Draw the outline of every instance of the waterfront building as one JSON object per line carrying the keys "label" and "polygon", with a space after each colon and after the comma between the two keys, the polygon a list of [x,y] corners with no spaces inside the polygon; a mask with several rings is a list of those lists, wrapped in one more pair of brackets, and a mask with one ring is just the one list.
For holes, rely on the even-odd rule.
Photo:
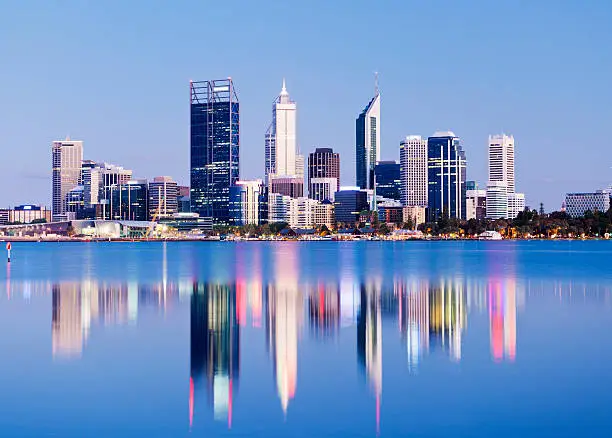
{"label": "waterfront building", "polygon": [[466,184],[467,189],[466,192],[466,220],[475,219],[481,220],[486,217],[486,206],[487,190],[479,190],[473,181],[467,181],[472,184]]}
{"label": "waterfront building", "polygon": [[336,221],[335,220],[334,204],[328,200],[324,200],[324,201],[317,203],[314,208],[314,222],[315,226],[320,226],[325,225],[331,231],[335,226]]}
{"label": "waterfront building", "polygon": [[173,214],[178,213],[178,206],[177,202],[178,194],[178,183],[168,176],[162,176],[156,177],[148,184],[148,198],[149,220],[172,217]]}
{"label": "waterfront building", "polygon": [[407,206],[411,206],[426,207],[428,199],[428,185],[427,140],[420,136],[412,135],[407,137],[400,144],[400,193],[402,205]]}
{"label": "waterfront building", "polygon": [[308,165],[308,178],[309,196],[314,199],[318,199],[322,201],[324,199],[320,199],[320,193],[312,186],[314,178],[336,178],[336,192],[340,185],[340,158],[339,153],[334,153],[333,148],[317,148],[309,154]]}
{"label": "waterfront building", "polygon": [[148,183],[146,179],[133,179],[126,182],[112,185],[110,193],[109,214],[110,219],[117,220],[146,221],[149,219],[148,201],[149,194],[148,187]]}
{"label": "waterfront building", "polygon": [[375,174],[376,196],[394,200],[400,201],[401,180],[400,175],[400,163],[393,161],[379,161],[375,166],[374,172]]}
{"label": "waterfront building", "polygon": [[354,226],[359,220],[360,213],[365,210],[369,210],[369,205],[367,199],[367,193],[361,190],[357,187],[346,187],[340,189],[335,195],[334,208],[335,206],[335,218],[337,223],[341,223],[347,226]]}
{"label": "waterfront building", "polygon": [[261,179],[253,180],[241,180],[236,182],[236,185],[230,188],[230,219],[232,224],[240,226],[251,224],[258,225],[262,223],[262,215],[260,209],[262,209],[265,192],[265,187]]}
{"label": "waterfront building", "polygon": [[490,219],[503,219],[508,218],[508,195],[506,182],[502,181],[489,181],[486,192],[486,217]]}
{"label": "waterfront building", "polygon": [[0,209],[0,225],[5,225],[12,223],[29,224],[33,222],[51,222],[52,218],[51,210],[39,205],[27,204],[19,205],[11,209]]}
{"label": "waterfront building", "polygon": [[333,202],[335,193],[338,191],[338,182],[337,178],[332,177],[322,178],[317,177],[315,178],[311,178],[309,186],[310,198],[315,200],[320,201],[328,200]]}
{"label": "waterfront building", "polygon": [[268,193],[268,222],[271,223],[289,223],[290,206],[292,197],[276,193]]}
{"label": "waterfront building", "polygon": [[288,223],[291,228],[299,228],[304,229],[313,228],[315,225],[315,209],[319,202],[315,200],[305,197],[300,197],[290,199],[289,219]]}
{"label": "waterfront building", "polygon": [[505,182],[508,194],[515,193],[515,165],[514,140],[513,136],[509,136],[504,134],[494,135],[489,136],[488,146],[489,176],[489,181],[496,181]]}
{"label": "waterfront building", "polygon": [[610,208],[610,192],[606,190],[599,190],[592,193],[567,193],[565,198],[566,210],[567,214],[573,217],[580,217],[584,215],[584,213],[588,211],[593,212],[597,211],[602,213],[607,212]]}
{"label": "waterfront building", "polygon": [[67,220],[73,220],[79,218],[82,210],[84,207],[84,191],[83,186],[77,186],[70,190],[66,196],[65,205],[66,203],[66,211],[65,215]]}
{"label": "waterfront building", "polygon": [[265,173],[266,181],[269,185],[271,175],[299,177],[298,167],[301,167],[301,174],[303,180],[304,171],[303,155],[299,164],[300,157],[297,150],[296,125],[297,106],[295,102],[290,99],[289,94],[286,88],[285,80],[283,79],[282,89],[280,93],[273,103],[272,114],[272,120],[265,135]]}
{"label": "waterfront building", "polygon": [[295,198],[302,197],[304,192],[304,182],[303,178],[299,178],[295,176],[282,176],[270,175],[270,192],[292,197]]}
{"label": "waterfront building", "polygon": [[401,225],[403,222],[403,207],[399,201],[390,200],[378,204],[378,214],[379,222],[383,223]]}
{"label": "waterfront building", "polygon": [[380,95],[377,86],[374,96],[356,119],[356,185],[361,189],[374,189],[374,171],[375,165],[380,159]]}
{"label": "waterfront building", "polygon": [[525,210],[525,195],[522,193],[508,193],[508,219],[515,219],[519,213]]}
{"label": "waterfront building", "polygon": [[465,203],[466,157],[459,138],[452,132],[438,132],[428,139],[428,221],[434,222],[444,215],[451,218],[465,219],[466,208]]}
{"label": "waterfront building", "polygon": [[81,166],[83,155],[83,141],[72,141],[68,139],[61,141],[54,141],[52,144],[52,214],[53,220],[62,220],[66,219],[66,198],[69,192],[79,184],[81,177]]}
{"label": "waterfront building", "polygon": [[404,206],[402,211],[403,217],[403,223],[407,223],[407,222],[411,221],[415,230],[420,224],[425,223],[426,219],[426,208],[418,206]]}
{"label": "waterfront building", "polygon": [[230,216],[229,211],[229,191],[239,178],[239,133],[239,100],[232,79],[228,79],[194,82],[190,82],[191,99],[190,168],[191,211],[197,213],[202,217],[211,217],[215,225],[228,225]]}

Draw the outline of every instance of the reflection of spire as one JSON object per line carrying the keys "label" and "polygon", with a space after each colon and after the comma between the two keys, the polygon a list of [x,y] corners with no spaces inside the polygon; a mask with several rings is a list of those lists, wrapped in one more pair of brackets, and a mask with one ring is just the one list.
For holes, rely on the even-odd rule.
{"label": "reflection of spire", "polygon": [[239,375],[239,349],[240,335],[236,312],[236,295],[234,286],[211,284],[196,284],[191,299],[191,377],[194,383],[194,407],[200,386],[206,386],[208,396],[213,405],[214,418],[219,420],[226,419],[231,428],[233,400],[233,391]]}
{"label": "reflection of spire", "polygon": [[298,337],[302,321],[303,307],[303,298],[298,286],[297,268],[298,270],[297,248],[293,245],[283,245],[276,248],[275,257],[276,284],[269,285],[267,292],[268,314],[268,333],[274,359],[274,367],[277,384],[277,388],[283,410],[286,414],[289,402],[295,395],[297,383]]}
{"label": "reflection of spire", "polygon": [[361,304],[359,312],[357,330],[358,356],[359,362],[365,369],[368,381],[376,398],[376,412],[377,432],[379,429],[380,413],[379,413],[382,390],[382,338],[381,315],[381,301],[380,286],[370,284],[361,286]]}

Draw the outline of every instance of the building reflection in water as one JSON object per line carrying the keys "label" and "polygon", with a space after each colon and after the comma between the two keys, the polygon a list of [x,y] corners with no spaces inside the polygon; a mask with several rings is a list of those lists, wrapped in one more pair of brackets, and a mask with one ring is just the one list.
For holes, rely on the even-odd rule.
{"label": "building reflection in water", "polygon": [[274,253],[275,271],[275,282],[268,284],[266,291],[266,325],[267,341],[273,360],[273,367],[277,385],[277,389],[283,411],[286,414],[289,403],[295,396],[297,384],[298,350],[299,335],[302,329],[304,308],[304,300],[303,295],[298,285],[298,269],[299,263],[295,244],[279,246]]}
{"label": "building reflection in water", "polygon": [[194,420],[194,411],[203,391],[212,405],[215,419],[226,421],[231,428],[233,397],[237,390],[240,367],[240,329],[238,324],[236,290],[234,285],[195,283],[191,300],[191,321],[190,326],[191,342],[190,413],[190,427]]}
{"label": "building reflection in water", "polygon": [[370,387],[373,392],[376,399],[376,426],[378,432],[380,425],[380,409],[382,393],[382,332],[381,309],[381,291],[379,282],[369,282],[361,286],[360,295],[360,307],[357,320],[357,352],[358,362],[365,373]]}
{"label": "building reflection in water", "polygon": [[516,284],[513,278],[504,281],[500,280],[493,280],[488,283],[490,331],[491,353],[494,361],[499,362],[505,359],[514,362],[516,354],[516,314],[517,310],[516,289]]}
{"label": "building reflection in water", "polygon": [[310,330],[314,337],[321,339],[332,337],[336,335],[340,327],[341,309],[340,292],[336,283],[321,283],[308,291],[308,318]]}

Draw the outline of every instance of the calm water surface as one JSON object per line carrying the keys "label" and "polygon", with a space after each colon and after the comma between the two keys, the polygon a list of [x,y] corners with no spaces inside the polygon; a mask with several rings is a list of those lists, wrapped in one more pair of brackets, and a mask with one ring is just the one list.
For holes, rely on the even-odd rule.
{"label": "calm water surface", "polygon": [[612,242],[336,242],[302,243],[290,242],[13,244],[13,263],[0,262],[0,436],[279,437],[394,436],[437,437],[601,437],[612,436]]}

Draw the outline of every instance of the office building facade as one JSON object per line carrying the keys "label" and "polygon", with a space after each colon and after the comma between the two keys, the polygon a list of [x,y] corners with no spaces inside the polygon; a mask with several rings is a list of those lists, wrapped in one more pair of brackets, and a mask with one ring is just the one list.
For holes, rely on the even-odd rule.
{"label": "office building facade", "polygon": [[285,177],[275,176],[270,176],[270,192],[287,196],[294,198],[302,197],[304,193],[304,182],[303,178],[284,176]]}
{"label": "office building facade", "polygon": [[400,164],[394,161],[380,161],[375,166],[375,171],[374,169],[375,176],[376,196],[397,201],[400,201],[401,178],[400,177]]}
{"label": "office building facade", "polygon": [[480,190],[476,188],[466,190],[466,220],[475,219],[479,220],[486,218],[486,208],[487,190]]}
{"label": "office building facade", "polygon": [[380,159],[380,95],[377,88],[374,96],[356,119],[356,185],[361,189],[374,189],[374,169],[376,164]]}
{"label": "office building facade", "polygon": [[0,225],[5,225],[11,223],[29,224],[33,222],[51,222],[52,218],[52,211],[40,205],[27,204],[16,206],[14,208],[4,209],[0,209]]}
{"label": "office building facade", "polygon": [[607,212],[610,208],[610,192],[606,190],[599,190],[592,193],[568,193],[565,198],[566,212],[570,217],[581,217],[588,211],[593,212],[597,211],[601,213]]}
{"label": "office building facade", "polygon": [[465,203],[466,161],[465,153],[459,139],[451,132],[439,132],[428,138],[428,221],[434,222],[444,215],[450,218],[465,219],[466,208]]}
{"label": "office building facade", "polygon": [[236,185],[230,188],[230,201],[231,221],[233,225],[241,226],[248,225],[258,225],[262,223],[262,209],[265,199],[265,186],[260,178],[255,180],[243,180],[237,181]]}
{"label": "office building facade", "polygon": [[123,183],[112,185],[110,194],[109,213],[109,219],[118,220],[146,221],[150,219],[148,205],[148,183],[146,179],[134,179]]}
{"label": "office building facade", "polygon": [[340,157],[338,153],[334,153],[333,148],[317,148],[309,154],[308,161],[308,178],[309,196],[314,199],[317,199],[317,193],[312,190],[312,180],[315,178],[332,178],[336,179],[336,191],[340,186]]}
{"label": "office building facade", "polygon": [[83,156],[83,141],[62,140],[52,142],[52,214],[53,220],[65,220],[67,211],[66,204],[66,197],[71,190],[78,186],[81,179],[81,167]]}
{"label": "office building facade", "polygon": [[489,181],[486,192],[486,217],[490,219],[504,219],[508,217],[508,194],[506,182],[502,181]]}
{"label": "office building facade", "polygon": [[271,175],[283,176],[298,176],[298,167],[301,167],[301,174],[303,179],[303,155],[301,158],[301,163],[298,163],[300,157],[298,156],[296,130],[297,112],[297,107],[295,102],[290,99],[284,79],[283,80],[282,89],[280,93],[273,103],[272,116],[272,120],[265,135],[265,171],[266,181],[269,185],[269,180]]}
{"label": "office building facade", "polygon": [[405,206],[410,206],[427,207],[428,199],[428,184],[427,141],[420,136],[409,136],[400,143],[400,176],[401,184],[400,189],[401,203]]}
{"label": "office building facade", "polygon": [[309,186],[310,198],[319,201],[323,201],[328,200],[332,202],[334,201],[334,196],[338,189],[338,180],[332,177],[324,178],[315,177],[317,178],[311,178]]}
{"label": "office building facade", "polygon": [[289,223],[289,217],[292,197],[276,193],[268,193],[268,222],[271,223]]}
{"label": "office building facade", "polygon": [[178,183],[168,176],[162,176],[156,177],[148,183],[148,200],[149,220],[170,218],[176,213],[178,213]]}
{"label": "office building facade", "polygon": [[337,223],[341,223],[348,227],[354,226],[359,220],[360,213],[365,210],[368,210],[369,206],[367,198],[367,193],[356,187],[354,188],[341,188],[335,195],[334,207],[335,209],[335,218]]}
{"label": "office building facade", "polygon": [[525,195],[522,193],[508,193],[508,219],[515,219],[520,212],[524,211],[526,206],[525,199]]}
{"label": "office building facade", "polygon": [[215,225],[229,225],[230,220],[229,203],[229,190],[239,179],[239,158],[240,138],[239,103],[232,79],[228,79],[197,82],[190,82],[191,99],[190,112],[190,141],[191,145],[190,164],[191,211],[197,213],[202,217],[210,217]]}
{"label": "office building facade", "polygon": [[505,182],[508,193],[515,193],[515,160],[514,137],[503,134],[498,135],[493,135],[489,136],[488,147],[488,159],[489,167],[488,171],[489,177],[489,181]]}

